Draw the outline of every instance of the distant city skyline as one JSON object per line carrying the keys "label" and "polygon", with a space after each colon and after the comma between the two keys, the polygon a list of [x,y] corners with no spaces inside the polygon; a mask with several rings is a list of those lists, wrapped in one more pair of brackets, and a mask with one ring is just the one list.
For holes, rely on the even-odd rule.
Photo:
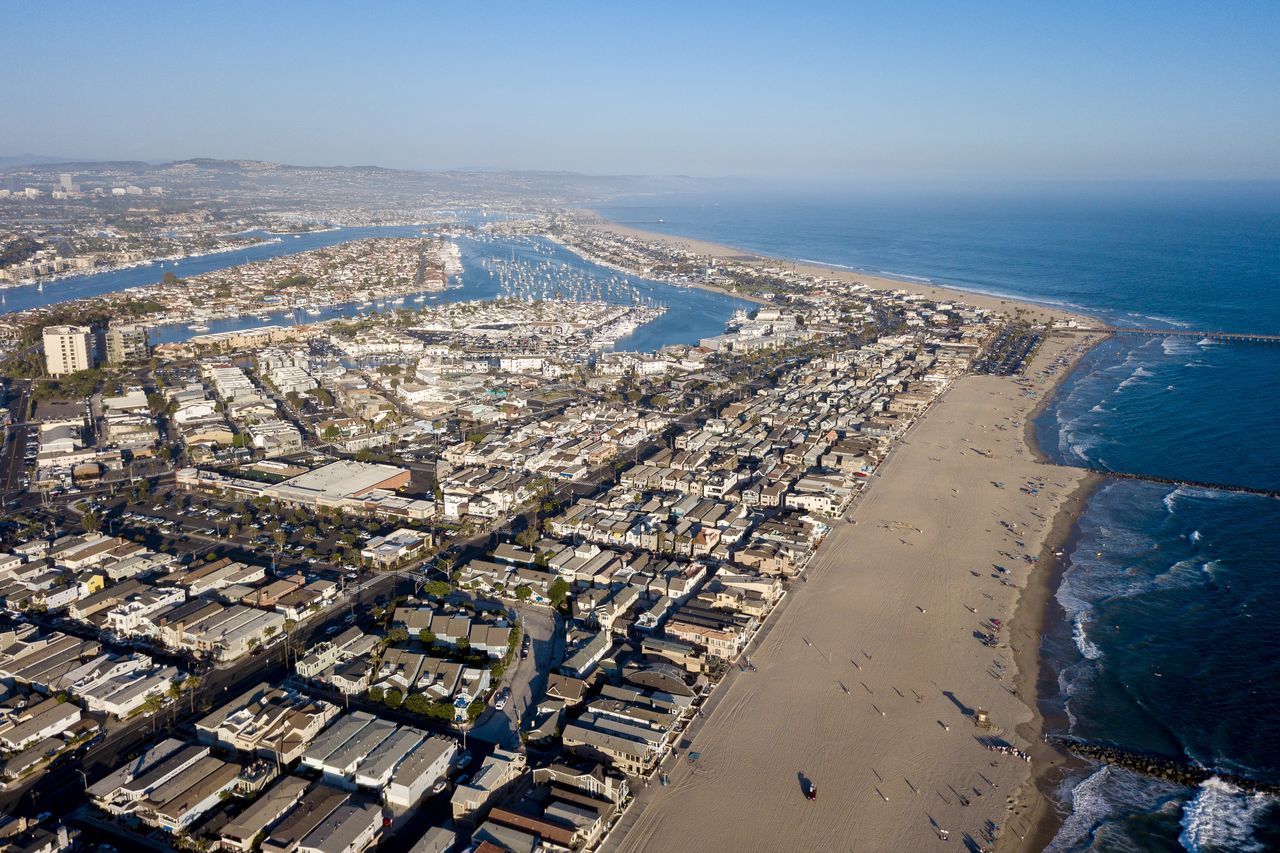
{"label": "distant city skyline", "polygon": [[0,84],[9,119],[0,130],[0,155],[30,153],[93,159],[169,160],[196,157],[267,160],[304,165],[371,165],[419,169],[506,169],[798,179],[1074,180],[1079,179],[1280,179],[1280,4],[1257,2],[1045,6],[997,3],[978,11],[949,4],[911,3],[880,9],[847,8],[842,4],[645,4],[629,8],[561,7],[497,3],[474,9],[386,3],[371,10],[339,4],[221,4],[201,9],[143,2],[117,7],[19,2],[6,8],[10,62]]}

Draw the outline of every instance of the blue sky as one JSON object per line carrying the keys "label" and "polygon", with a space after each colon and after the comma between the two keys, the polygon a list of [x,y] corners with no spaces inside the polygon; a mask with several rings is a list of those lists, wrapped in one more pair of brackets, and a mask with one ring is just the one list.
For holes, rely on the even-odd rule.
{"label": "blue sky", "polygon": [[1280,179],[1280,2],[957,2],[451,3],[66,3],[0,0],[0,29],[6,33],[0,77],[0,154],[35,153],[98,158],[160,159],[204,156],[266,159],[301,164],[367,164],[419,168],[526,168],[608,173],[731,175],[804,179]]}

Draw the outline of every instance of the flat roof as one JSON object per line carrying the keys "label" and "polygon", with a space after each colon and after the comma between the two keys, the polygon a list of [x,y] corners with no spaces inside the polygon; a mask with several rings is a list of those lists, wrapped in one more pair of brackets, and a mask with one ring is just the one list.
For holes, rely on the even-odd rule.
{"label": "flat roof", "polygon": [[278,485],[273,489],[288,497],[290,493],[301,493],[316,497],[343,498],[357,495],[375,488],[393,478],[406,473],[408,469],[387,465],[359,462],[351,460],[339,460],[288,480]]}

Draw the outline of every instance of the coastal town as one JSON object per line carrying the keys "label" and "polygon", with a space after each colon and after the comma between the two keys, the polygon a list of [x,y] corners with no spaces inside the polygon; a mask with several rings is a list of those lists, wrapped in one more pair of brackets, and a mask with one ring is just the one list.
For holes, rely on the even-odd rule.
{"label": "coastal town", "polygon": [[[674,806],[656,806],[735,750],[703,746],[715,707],[774,667],[767,638],[809,596],[815,571],[852,576],[848,532],[876,527],[906,544],[921,531],[906,519],[857,521],[859,509],[921,419],[965,377],[1028,384],[1027,363],[1076,321],[741,255],[727,256],[611,228],[582,213],[533,214],[486,223],[467,238],[497,247],[483,263],[465,268],[455,239],[442,235],[358,240],[6,315],[5,513],[0,564],[3,790],[12,838],[57,850],[82,845],[282,851],[641,850],[655,813],[681,826]],[[617,346],[669,310],[634,287],[630,277],[743,298],[718,334],[646,351]],[[1009,640],[1004,609],[973,610],[972,648],[1004,682]],[[561,245],[604,275],[502,255],[503,240]],[[1030,746],[1012,734],[1016,712],[974,716],[986,745],[1019,757]],[[1022,540],[1015,564],[991,574],[992,591],[1013,589],[1036,556]],[[445,299],[471,275],[493,281],[496,299]],[[998,843],[1003,814],[976,819],[966,830],[984,846]],[[801,773],[800,798],[817,799],[818,763]],[[152,341],[153,328],[188,325],[180,340]],[[985,463],[993,451],[974,442],[966,451]],[[329,318],[319,313],[339,303],[355,310]],[[236,328],[210,332],[209,323],[231,318]],[[1052,489],[1039,479],[1007,488]],[[789,798],[794,777],[774,793]]]}
{"label": "coastal town", "polygon": [[1253,853],[1280,848],[1280,471],[1280,62],[1280,3],[1064,4],[843,3],[233,4],[196,3],[5,3],[4,122],[0,123],[0,853],[792,853]]}

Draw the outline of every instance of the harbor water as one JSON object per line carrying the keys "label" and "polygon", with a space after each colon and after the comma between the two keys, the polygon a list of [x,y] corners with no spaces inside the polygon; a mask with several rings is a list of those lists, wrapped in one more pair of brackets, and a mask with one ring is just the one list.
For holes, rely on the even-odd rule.
{"label": "harbor water", "polygon": [[[209,320],[207,330],[194,331],[185,323],[155,327],[150,334],[151,343],[181,342],[199,334],[226,332],[266,325],[288,325],[359,316],[374,311],[401,308],[413,309],[441,303],[508,298],[531,299],[563,298],[664,306],[669,310],[615,343],[614,350],[652,351],[669,344],[696,344],[700,339],[721,334],[734,312],[755,307],[748,301],[709,291],[674,286],[631,276],[588,261],[550,241],[537,238],[494,238],[482,236],[457,238],[464,270],[448,290],[406,295],[403,304],[384,303],[382,307],[350,303],[304,311],[263,311],[251,316]],[[60,279],[40,287],[33,284],[7,289],[1,313],[105,294],[159,282],[166,272],[185,278],[253,261],[263,260],[360,239],[379,237],[410,237],[422,234],[423,226],[371,226],[283,236],[279,240],[234,252],[226,252]],[[524,287],[503,289],[500,276],[489,274],[494,261],[520,266],[527,281]]]}

